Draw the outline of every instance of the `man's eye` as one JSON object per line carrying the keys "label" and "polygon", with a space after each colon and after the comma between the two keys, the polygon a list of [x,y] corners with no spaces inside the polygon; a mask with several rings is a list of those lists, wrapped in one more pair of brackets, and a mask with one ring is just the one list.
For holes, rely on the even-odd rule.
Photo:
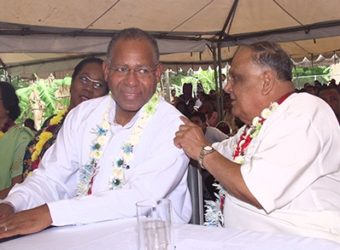
{"label": "man's eye", "polygon": [[151,73],[152,69],[146,68],[140,68],[136,70],[139,74],[144,75],[149,75]]}
{"label": "man's eye", "polygon": [[146,68],[138,68],[137,71],[139,74],[149,74],[150,72],[150,70]]}
{"label": "man's eye", "polygon": [[237,75],[232,77],[233,82],[239,82],[241,79],[241,77]]}
{"label": "man's eye", "polygon": [[126,67],[118,67],[117,66],[116,71],[122,73],[126,73],[130,70]]}

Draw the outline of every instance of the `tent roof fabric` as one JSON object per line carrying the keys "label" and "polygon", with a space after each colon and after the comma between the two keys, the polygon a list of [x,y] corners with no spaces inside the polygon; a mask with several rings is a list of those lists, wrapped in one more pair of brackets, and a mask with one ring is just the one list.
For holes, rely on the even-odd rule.
{"label": "tent roof fabric", "polygon": [[317,59],[319,54],[328,57],[335,55],[340,49],[340,2],[336,0],[225,0],[140,0],[103,0],[99,1],[87,0],[18,0],[14,1],[0,0],[0,62],[8,69],[11,74],[25,74],[69,69],[73,67],[75,62],[86,55],[93,54],[104,56],[108,42],[113,33],[128,27],[137,27],[148,31],[156,37],[160,47],[161,55],[161,61],[171,65],[205,65],[212,64],[214,51],[218,44],[222,46],[221,55],[221,61],[227,61],[232,57],[238,45],[263,40],[279,42],[286,51],[297,61],[306,57],[310,59]]}

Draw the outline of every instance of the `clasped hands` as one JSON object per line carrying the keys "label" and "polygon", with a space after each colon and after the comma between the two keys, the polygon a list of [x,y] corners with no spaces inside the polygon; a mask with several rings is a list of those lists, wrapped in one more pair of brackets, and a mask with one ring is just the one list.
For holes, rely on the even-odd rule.
{"label": "clasped hands", "polygon": [[49,210],[47,205],[45,204],[41,206],[16,213],[14,212],[14,208],[10,205],[6,203],[0,203],[0,239],[14,236],[19,235],[24,235],[33,233],[41,231],[51,225],[52,221]]}

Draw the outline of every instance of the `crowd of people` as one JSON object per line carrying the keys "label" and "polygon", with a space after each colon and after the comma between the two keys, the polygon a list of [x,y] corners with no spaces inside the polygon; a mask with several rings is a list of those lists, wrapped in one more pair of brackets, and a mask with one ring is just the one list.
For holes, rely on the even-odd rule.
{"label": "crowd of people", "polygon": [[306,92],[319,97],[321,98],[330,105],[336,116],[339,123],[340,125],[340,81],[338,85],[337,86],[335,79],[331,79],[328,84],[321,84],[318,80],[314,81],[314,85],[310,84],[311,83],[306,83],[302,89],[297,92]]}
{"label": "crowd of people", "polygon": [[288,55],[276,44],[264,42],[241,46],[234,56],[225,86],[223,119],[217,115],[216,93],[206,94],[200,89],[197,99],[193,98],[192,84],[188,83],[183,86],[183,93],[179,96],[173,93],[171,103],[166,102],[156,91],[162,72],[157,41],[145,31],[131,27],[115,34],[108,46],[106,61],[89,57],[76,66],[72,77],[71,94],[71,103],[68,109],[49,118],[35,135],[29,128],[14,124],[20,112],[14,89],[9,83],[0,82],[0,144],[1,170],[7,174],[1,174],[0,229],[0,238],[38,232],[50,226],[76,225],[136,216],[135,202],[142,200],[166,198],[171,199],[173,222],[188,223],[191,217],[192,206],[187,183],[187,167],[190,159],[196,161],[201,169],[218,181],[217,189],[220,193],[214,208],[208,211],[208,222],[217,222],[227,228],[286,233],[332,240],[340,242],[340,136],[338,109],[333,86],[318,89],[317,96],[296,91],[292,82],[292,63]]}

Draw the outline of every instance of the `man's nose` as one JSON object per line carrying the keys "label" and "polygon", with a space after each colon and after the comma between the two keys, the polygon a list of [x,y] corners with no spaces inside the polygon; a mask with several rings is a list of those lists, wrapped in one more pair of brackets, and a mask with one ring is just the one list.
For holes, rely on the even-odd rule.
{"label": "man's nose", "polygon": [[130,69],[127,73],[126,77],[127,81],[127,82],[129,85],[133,85],[137,84],[138,80],[138,77],[136,72],[132,69]]}
{"label": "man's nose", "polygon": [[232,91],[232,82],[233,81],[229,80],[227,81],[226,82],[226,83],[223,89],[226,93],[230,94]]}

